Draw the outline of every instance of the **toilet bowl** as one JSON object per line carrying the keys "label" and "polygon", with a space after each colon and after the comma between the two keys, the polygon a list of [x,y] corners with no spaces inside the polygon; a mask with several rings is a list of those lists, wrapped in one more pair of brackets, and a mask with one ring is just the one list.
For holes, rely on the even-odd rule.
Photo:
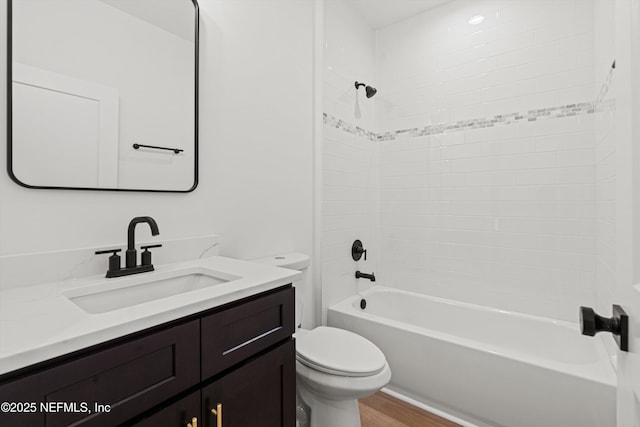
{"label": "toilet bowl", "polygon": [[[370,341],[352,332],[332,327],[320,326],[310,330],[301,327],[303,309],[306,296],[310,294],[306,289],[306,279],[293,283],[296,290],[296,331],[294,335],[296,342],[297,424],[300,427],[360,427],[360,417],[357,399],[373,394],[390,382],[391,371],[382,351]],[[306,254],[292,253],[254,261],[279,267],[305,271],[309,265],[309,258]]]}
{"label": "toilet bowl", "polygon": [[[296,367],[298,394],[310,410],[308,426],[315,427],[339,426],[344,427],[360,427],[360,419],[357,399],[373,394],[387,384],[391,377],[391,371],[382,352],[373,343],[358,335],[342,329],[321,326],[309,331],[297,331],[296,336]],[[300,426],[305,426],[301,421]]]}

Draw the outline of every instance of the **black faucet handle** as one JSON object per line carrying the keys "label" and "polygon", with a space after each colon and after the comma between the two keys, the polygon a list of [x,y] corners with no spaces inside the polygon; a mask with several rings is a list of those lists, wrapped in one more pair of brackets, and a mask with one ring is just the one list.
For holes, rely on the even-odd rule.
{"label": "black faucet handle", "polygon": [[106,277],[112,277],[111,275],[115,272],[121,269],[121,258],[118,254],[122,249],[109,249],[107,250],[102,250],[94,252],[96,255],[107,254],[113,254],[109,258],[109,266]]}
{"label": "black faucet handle", "polygon": [[108,250],[104,250],[96,251],[95,254],[98,255],[104,254],[108,254],[110,253],[114,255],[117,253],[122,251],[122,249],[106,249]]}
{"label": "black faucet handle", "polygon": [[149,245],[141,246],[141,250],[142,248],[144,250],[141,255],[141,261],[143,266],[147,266],[152,265],[152,254],[148,249],[160,247],[162,247],[162,244],[152,244],[154,245]]}
{"label": "black faucet handle", "polygon": [[146,252],[148,249],[162,247],[162,244],[152,244],[154,245],[149,245],[141,246],[141,249],[145,250]]}
{"label": "black faucet handle", "polygon": [[351,252],[353,261],[359,261],[361,258],[363,254],[365,262],[367,259],[367,250],[363,248],[363,243],[359,240],[355,240],[352,245]]}

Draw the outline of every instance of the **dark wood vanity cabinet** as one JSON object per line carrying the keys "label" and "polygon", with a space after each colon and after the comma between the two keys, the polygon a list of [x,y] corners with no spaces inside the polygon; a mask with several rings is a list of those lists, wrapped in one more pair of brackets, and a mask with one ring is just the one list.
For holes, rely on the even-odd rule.
{"label": "dark wood vanity cabinet", "polygon": [[101,346],[95,349],[75,353],[15,375],[0,377],[0,402],[14,402],[16,412],[0,412],[0,426],[113,426],[120,425],[185,427],[197,418],[197,426],[217,426],[217,416],[210,411],[222,404],[222,425],[229,427],[277,426],[282,427],[295,427],[295,347],[291,336],[294,330],[294,288],[287,286],[169,323]]}

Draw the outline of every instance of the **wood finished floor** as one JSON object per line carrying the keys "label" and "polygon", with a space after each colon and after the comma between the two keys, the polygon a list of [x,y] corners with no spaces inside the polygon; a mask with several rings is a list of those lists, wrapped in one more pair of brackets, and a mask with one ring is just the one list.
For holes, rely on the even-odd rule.
{"label": "wood finished floor", "polygon": [[460,427],[459,425],[416,407],[382,392],[379,392],[371,396],[359,400],[361,423],[362,427]]}

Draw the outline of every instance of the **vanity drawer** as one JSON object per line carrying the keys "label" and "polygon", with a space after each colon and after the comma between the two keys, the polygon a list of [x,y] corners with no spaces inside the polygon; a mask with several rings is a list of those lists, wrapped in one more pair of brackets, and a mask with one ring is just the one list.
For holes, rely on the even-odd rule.
{"label": "vanity drawer", "polygon": [[287,339],[293,334],[295,317],[294,310],[294,287],[289,287],[202,318],[201,329],[202,380],[206,379],[283,340]]}
{"label": "vanity drawer", "polygon": [[[100,351],[0,386],[0,401],[21,402],[35,402],[38,410],[28,418],[23,414],[0,414],[0,425],[66,426],[70,424],[88,426],[116,425],[129,419],[143,411],[166,400],[199,382],[199,320],[189,322]],[[66,407],[55,406],[53,411],[42,411],[41,402],[59,402],[71,405]],[[95,404],[110,405],[109,412],[95,413]]]}

